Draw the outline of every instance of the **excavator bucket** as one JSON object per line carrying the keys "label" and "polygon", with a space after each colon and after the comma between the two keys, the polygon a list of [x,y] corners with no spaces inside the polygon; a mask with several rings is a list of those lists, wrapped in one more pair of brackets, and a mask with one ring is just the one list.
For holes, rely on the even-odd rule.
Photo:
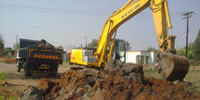
{"label": "excavator bucket", "polygon": [[182,81],[186,75],[189,69],[189,61],[186,57],[177,55],[169,54],[171,53],[167,53],[163,52],[165,53],[160,53],[158,57],[159,63],[159,73],[161,74],[162,78],[169,81],[173,81],[178,80]]}

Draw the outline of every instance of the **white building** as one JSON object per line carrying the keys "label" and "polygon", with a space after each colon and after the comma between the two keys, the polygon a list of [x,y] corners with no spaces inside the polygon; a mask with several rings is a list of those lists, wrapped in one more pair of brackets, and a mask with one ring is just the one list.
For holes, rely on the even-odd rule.
{"label": "white building", "polygon": [[131,51],[127,51],[126,54],[126,63],[130,63],[143,64],[152,64],[156,63],[156,55],[152,50],[152,52],[140,50],[129,50]]}

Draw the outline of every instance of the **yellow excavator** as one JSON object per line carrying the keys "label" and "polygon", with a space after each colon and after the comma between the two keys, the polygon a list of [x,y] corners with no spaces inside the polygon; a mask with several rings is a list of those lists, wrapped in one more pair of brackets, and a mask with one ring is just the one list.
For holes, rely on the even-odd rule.
{"label": "yellow excavator", "polygon": [[[149,7],[152,11],[155,27],[157,37],[159,46],[158,63],[158,68],[161,75],[164,79],[171,81],[179,80],[183,80],[189,69],[189,62],[187,58],[183,56],[176,55],[176,51],[174,47],[175,43],[175,39],[176,37],[171,33],[172,26],[169,13],[167,0],[129,0],[124,6],[113,13],[107,20],[103,28],[101,35],[99,39],[97,48],[95,49],[83,48],[77,49],[73,49],[71,53],[70,60],[71,63],[87,66],[100,67],[105,67],[107,63],[111,60],[113,53],[113,49],[116,42],[115,39],[118,27],[127,21],[131,18],[138,14],[146,8]],[[111,41],[112,41],[110,47],[109,44],[110,40]]]}

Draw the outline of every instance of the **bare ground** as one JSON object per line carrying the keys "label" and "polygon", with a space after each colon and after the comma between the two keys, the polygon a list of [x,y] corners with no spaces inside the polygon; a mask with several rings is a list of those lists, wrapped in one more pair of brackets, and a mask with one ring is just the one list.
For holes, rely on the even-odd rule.
{"label": "bare ground", "polygon": [[36,73],[32,76],[34,77],[24,77],[24,71],[22,70],[21,72],[17,72],[16,64],[12,64],[0,63],[0,73],[5,72],[6,72],[6,78],[4,82],[4,84],[0,85],[0,96],[7,97],[5,98],[12,96],[19,97],[24,91],[28,86],[38,86],[39,82],[41,78],[47,78],[51,80],[55,80],[59,79],[61,73],[62,73],[69,69],[69,66],[67,65],[61,65],[59,66],[58,75],[55,77],[48,77],[47,74],[41,73]]}

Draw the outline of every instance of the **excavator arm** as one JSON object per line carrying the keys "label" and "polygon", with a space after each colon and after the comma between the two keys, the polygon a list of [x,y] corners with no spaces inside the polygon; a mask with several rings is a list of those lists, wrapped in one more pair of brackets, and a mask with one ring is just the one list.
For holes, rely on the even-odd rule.
{"label": "excavator arm", "polygon": [[[103,62],[104,62],[106,55],[106,50],[107,46],[113,35],[115,33],[119,26],[142,11],[146,8],[149,7],[151,8],[154,20],[154,22],[156,30],[157,37],[161,53],[167,49],[167,33],[168,29],[171,29],[171,24],[169,15],[168,11],[167,2],[166,0],[139,0],[133,1],[135,0],[129,0],[124,6],[115,12],[109,17],[104,26],[102,32],[101,36],[98,43],[98,47],[96,53],[96,54],[98,57],[99,61],[99,65]],[[168,27],[166,26],[167,24],[168,26]],[[173,48],[172,46],[171,49]]]}
{"label": "excavator arm", "polygon": [[[118,28],[118,27],[148,7],[152,10],[152,12],[158,43],[160,49],[159,60],[159,66],[160,64],[159,70],[162,76],[166,79],[172,81],[179,79],[179,80],[183,80],[183,79],[188,71],[189,67],[189,62],[185,57],[181,57],[176,55],[173,55],[175,52],[174,46],[175,42],[175,36],[171,35],[172,34],[168,35],[168,31],[170,31],[172,27],[170,19],[168,7],[167,0],[139,0],[133,1],[135,0],[129,0],[124,6],[116,11],[109,17],[104,26],[102,31],[101,36],[98,42],[98,46],[95,55],[97,59],[97,66],[102,67],[100,66],[105,66],[106,63],[110,61],[113,45],[114,47],[114,40],[113,40],[110,51],[107,54],[107,48],[109,43],[114,33],[115,35]],[[182,74],[179,75],[175,75],[178,73],[177,72]],[[182,66],[184,67],[179,67]]]}

